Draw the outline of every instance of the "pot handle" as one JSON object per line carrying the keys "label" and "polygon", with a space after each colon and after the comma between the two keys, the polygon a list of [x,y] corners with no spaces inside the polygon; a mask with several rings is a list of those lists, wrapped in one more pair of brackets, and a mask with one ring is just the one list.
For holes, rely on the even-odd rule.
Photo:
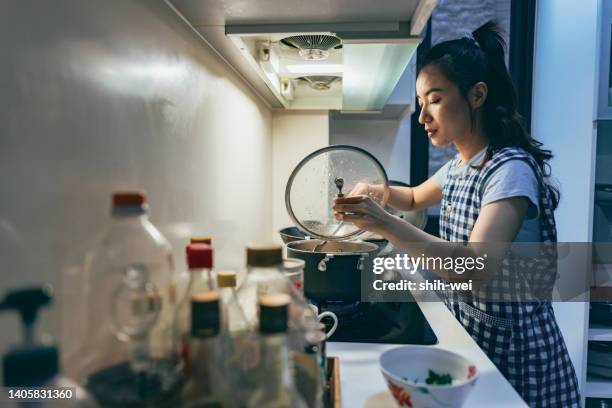
{"label": "pot handle", "polygon": [[319,262],[318,266],[318,270],[321,272],[325,272],[327,268],[327,264],[332,258],[333,260],[334,255],[330,254],[326,254],[325,258],[324,258]]}

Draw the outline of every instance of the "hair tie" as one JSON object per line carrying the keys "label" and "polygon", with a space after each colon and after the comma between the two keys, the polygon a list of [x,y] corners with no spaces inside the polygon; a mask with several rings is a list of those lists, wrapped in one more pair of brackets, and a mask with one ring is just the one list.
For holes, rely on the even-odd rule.
{"label": "hair tie", "polygon": [[475,38],[472,32],[465,30],[467,31],[463,31],[461,37],[459,38],[464,38],[471,42],[473,42],[476,46],[480,48],[480,46],[478,42]]}

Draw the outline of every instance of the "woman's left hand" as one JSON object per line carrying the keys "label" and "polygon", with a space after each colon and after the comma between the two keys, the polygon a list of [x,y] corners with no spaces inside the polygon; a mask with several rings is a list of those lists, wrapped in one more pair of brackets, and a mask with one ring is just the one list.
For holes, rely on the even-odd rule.
{"label": "woman's left hand", "polygon": [[352,223],[359,228],[368,231],[383,235],[386,228],[389,222],[393,216],[382,208],[379,204],[366,195],[357,195],[346,197],[335,197],[333,208],[335,217],[338,220]]}

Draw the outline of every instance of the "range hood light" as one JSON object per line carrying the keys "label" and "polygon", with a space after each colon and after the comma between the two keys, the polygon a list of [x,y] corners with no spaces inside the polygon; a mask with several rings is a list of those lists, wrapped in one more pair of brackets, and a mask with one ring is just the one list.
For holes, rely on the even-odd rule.
{"label": "range hood light", "polygon": [[291,65],[287,65],[286,68],[289,73],[296,74],[336,74],[341,73],[345,70],[342,64],[293,64]]}

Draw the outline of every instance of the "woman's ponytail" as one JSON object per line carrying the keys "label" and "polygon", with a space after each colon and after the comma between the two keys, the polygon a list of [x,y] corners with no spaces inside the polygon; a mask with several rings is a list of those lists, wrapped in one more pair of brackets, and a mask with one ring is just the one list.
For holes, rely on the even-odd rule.
{"label": "woman's ponytail", "polygon": [[[504,147],[519,147],[531,154],[538,164],[545,176],[550,176],[550,167],[548,162],[552,157],[551,151],[542,148],[542,143],[534,139],[525,128],[523,119],[517,110],[517,96],[512,80],[505,63],[505,53],[506,45],[497,21],[488,21],[469,35],[459,39],[439,43],[429,51],[418,71],[433,63],[455,84],[466,99],[469,91],[477,82],[487,83],[488,91],[487,97],[482,107],[483,126],[490,143],[486,160],[490,159],[495,152]],[[548,185],[555,209],[559,200],[559,190],[553,186]]]}

